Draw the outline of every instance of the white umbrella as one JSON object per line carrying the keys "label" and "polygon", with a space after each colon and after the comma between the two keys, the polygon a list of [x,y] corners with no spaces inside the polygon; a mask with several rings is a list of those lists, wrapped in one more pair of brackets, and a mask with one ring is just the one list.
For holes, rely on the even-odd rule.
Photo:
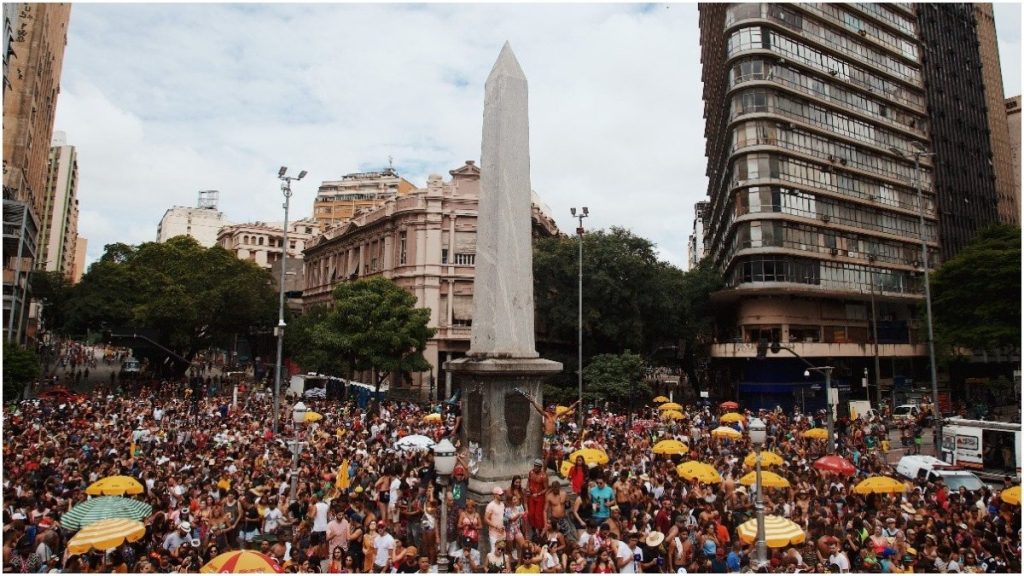
{"label": "white umbrella", "polygon": [[430,438],[423,435],[410,435],[402,438],[396,442],[394,446],[396,450],[423,451],[429,450],[436,443]]}

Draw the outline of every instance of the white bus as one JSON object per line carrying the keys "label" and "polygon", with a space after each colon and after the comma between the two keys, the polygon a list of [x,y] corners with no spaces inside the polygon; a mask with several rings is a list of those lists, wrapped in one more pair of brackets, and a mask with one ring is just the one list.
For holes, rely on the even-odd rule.
{"label": "white bus", "polygon": [[1021,468],[1021,423],[949,418],[944,421],[942,429],[942,457],[946,462],[975,470],[978,475],[999,478],[1007,475],[1019,477]]}

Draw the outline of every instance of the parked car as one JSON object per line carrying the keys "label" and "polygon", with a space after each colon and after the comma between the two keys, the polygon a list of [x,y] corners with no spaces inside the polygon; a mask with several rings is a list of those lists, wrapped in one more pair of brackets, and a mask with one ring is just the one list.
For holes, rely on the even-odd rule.
{"label": "parked car", "polygon": [[905,404],[897,406],[893,411],[892,416],[893,420],[916,420],[920,413],[920,408],[915,404]]}
{"label": "parked car", "polygon": [[951,465],[932,456],[924,455],[909,455],[901,458],[896,469],[898,474],[913,480],[922,479],[931,482],[941,479],[950,491],[957,491],[961,486],[972,492],[983,489],[984,484],[975,474],[958,466]]}

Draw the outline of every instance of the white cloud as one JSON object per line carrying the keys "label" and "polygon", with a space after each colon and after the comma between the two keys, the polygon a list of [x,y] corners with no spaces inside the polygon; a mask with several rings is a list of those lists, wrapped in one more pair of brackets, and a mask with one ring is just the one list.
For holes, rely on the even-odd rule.
{"label": "white cloud", "polygon": [[[56,126],[78,148],[81,172],[79,194],[83,215],[80,232],[89,239],[89,258],[97,259],[106,243],[150,241],[162,214],[172,205],[194,205],[199,190],[220,189],[221,207],[230,221],[280,221],[282,200],[275,174],[279,165],[309,170],[309,178],[293,186],[292,217],[309,216],[318,183],[349,172],[384,167],[390,155],[401,174],[423,186],[429,173],[443,173],[479,155],[484,81],[503,43],[509,39],[530,82],[532,183],[565,231],[576,227],[568,207],[587,205],[593,214],[587,228],[626,227],[658,244],[660,255],[683,267],[695,203],[705,197],[706,189],[697,5],[529,4],[366,5],[210,4],[74,4],[71,19]],[[1000,44],[1019,47],[1019,22],[1007,33],[1000,22]],[[1004,54],[1003,66],[1019,66],[1019,54]]]}

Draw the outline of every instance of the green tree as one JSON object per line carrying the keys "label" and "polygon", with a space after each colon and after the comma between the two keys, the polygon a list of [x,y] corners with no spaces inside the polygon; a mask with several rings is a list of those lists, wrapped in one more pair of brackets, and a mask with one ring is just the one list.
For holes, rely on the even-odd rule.
{"label": "green tree", "polygon": [[61,332],[66,322],[68,302],[71,296],[72,285],[64,274],[54,271],[35,270],[31,273],[30,278],[32,297],[43,302],[42,313],[43,326],[50,331]]}
{"label": "green tree", "polygon": [[401,374],[429,370],[430,365],[423,356],[427,341],[436,331],[429,327],[430,310],[426,308],[415,308],[416,300],[413,295],[390,280],[382,277],[372,277],[340,284],[333,293],[334,305],[322,316],[298,327],[306,333],[296,335],[296,343],[305,342],[309,347],[319,350],[318,357],[331,356],[342,360],[354,370],[376,370],[378,375],[375,385],[378,391],[383,380],[391,373]]}
{"label": "green tree", "polygon": [[39,377],[41,371],[39,361],[35,352],[10,342],[5,342],[3,348],[3,394],[6,399],[15,399],[20,397],[26,386]]}
{"label": "green tree", "polygon": [[325,306],[315,306],[290,322],[285,332],[285,346],[286,354],[299,364],[303,370],[332,375],[339,375],[349,373],[351,367],[347,361],[348,355],[343,355],[319,345],[316,340],[316,332],[327,319],[330,314],[330,309]]}
{"label": "green tree", "polygon": [[621,354],[601,354],[594,356],[584,370],[584,378],[586,385],[584,396],[589,400],[605,399],[621,403],[628,403],[632,397],[648,395],[650,391],[644,382],[646,367],[644,358],[627,350]]}
{"label": "green tree", "polygon": [[227,346],[235,334],[247,332],[250,326],[273,323],[277,307],[276,296],[269,274],[251,262],[241,260],[221,247],[204,248],[190,237],[179,236],[162,243],[145,243],[135,247],[122,244],[108,245],[102,258],[90,267],[80,283],[73,288],[68,302],[66,327],[69,332],[81,333],[88,329],[97,330],[104,326],[114,329],[144,329],[154,332],[161,344],[190,359],[202,348],[212,345]]}
{"label": "green tree", "polygon": [[1021,338],[1021,228],[998,224],[983,231],[955,257],[947,261],[931,276],[932,306],[937,341],[945,347],[964,347],[979,350],[991,350],[1007,347],[1019,347]]}

